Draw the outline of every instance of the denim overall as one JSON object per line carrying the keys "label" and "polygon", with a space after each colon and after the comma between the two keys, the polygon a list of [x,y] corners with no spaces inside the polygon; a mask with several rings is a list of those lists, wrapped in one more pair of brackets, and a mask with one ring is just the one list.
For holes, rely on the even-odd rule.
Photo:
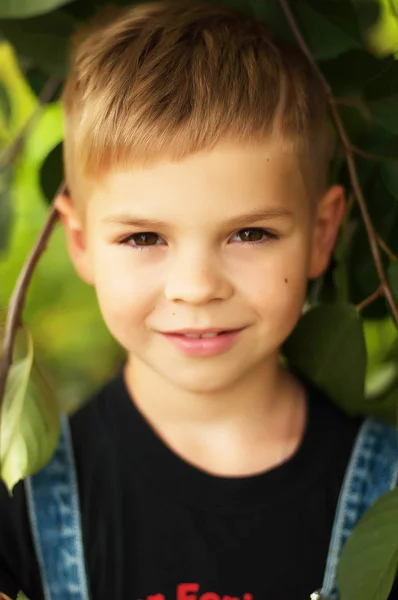
{"label": "denim overall", "polygon": [[[35,547],[40,567],[46,600],[90,600],[90,593],[85,562],[81,528],[77,482],[68,419],[63,415],[60,441],[53,457],[45,468],[25,481],[29,513]],[[351,531],[364,513],[380,496],[396,486],[398,482],[398,436],[395,428],[373,418],[368,418],[363,424],[358,434],[346,472],[337,507],[322,588],[311,595],[312,600],[338,600],[339,596],[336,583],[336,568],[343,547]]]}

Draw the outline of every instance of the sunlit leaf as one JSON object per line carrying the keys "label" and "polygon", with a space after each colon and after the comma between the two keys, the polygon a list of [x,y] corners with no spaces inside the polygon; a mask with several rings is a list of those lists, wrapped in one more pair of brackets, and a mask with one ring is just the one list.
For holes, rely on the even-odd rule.
{"label": "sunlit leaf", "polygon": [[366,365],[366,348],[361,317],[353,306],[346,304],[318,305],[306,313],[300,320],[284,347],[284,351],[292,368],[296,370],[318,386],[322,390],[333,400],[349,412],[358,412],[358,407],[364,404],[364,392]]}
{"label": "sunlit leaf", "polygon": [[[59,413],[57,403],[50,390],[37,384],[37,376],[32,378],[33,352],[33,344],[30,333],[26,330],[26,348],[25,355],[14,362],[8,376],[1,418],[0,431],[0,440],[1,444],[0,453],[0,474],[10,493],[17,482],[41,469],[50,459],[55,449],[59,435]],[[20,352],[21,346],[19,342],[18,347]]]}
{"label": "sunlit leaf", "polygon": [[341,594],[341,600],[387,600],[398,571],[398,489],[387,493],[379,499],[375,503],[365,514],[350,536],[343,550],[338,569],[338,582]]}
{"label": "sunlit leaf", "polygon": [[1,414],[0,429],[0,450],[1,472],[3,476],[3,462],[13,438],[18,428],[21,417],[28,384],[33,362],[34,351],[32,338],[30,333],[26,328],[20,331],[20,337],[24,335],[24,343],[26,347],[25,354],[22,358],[14,361],[9,371],[7,379]]}
{"label": "sunlit leaf", "polygon": [[384,56],[390,54],[398,54],[398,5],[397,0],[378,0],[379,12],[377,20],[366,32],[366,38],[369,45],[373,52],[379,56]]}

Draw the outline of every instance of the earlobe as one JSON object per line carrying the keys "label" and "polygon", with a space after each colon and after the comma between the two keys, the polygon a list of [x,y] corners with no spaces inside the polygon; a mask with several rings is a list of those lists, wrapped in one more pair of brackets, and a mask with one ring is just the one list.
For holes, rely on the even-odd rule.
{"label": "earlobe", "polygon": [[93,286],[93,280],[91,262],[82,220],[74,206],[71,198],[67,195],[59,195],[55,201],[55,205],[58,212],[62,226],[64,230],[67,244],[68,252],[76,271],[82,280],[88,284]]}
{"label": "earlobe", "polygon": [[344,188],[339,185],[335,185],[328,189],[318,204],[314,227],[314,233],[310,272],[309,279],[315,279],[321,276],[326,270],[330,262],[337,238],[341,222],[345,208],[345,197]]}

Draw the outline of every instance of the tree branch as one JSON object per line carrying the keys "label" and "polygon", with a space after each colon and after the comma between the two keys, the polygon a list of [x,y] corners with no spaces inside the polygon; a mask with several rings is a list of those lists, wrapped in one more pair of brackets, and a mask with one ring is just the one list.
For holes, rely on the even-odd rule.
{"label": "tree branch", "polygon": [[398,327],[398,308],[396,304],[390,287],[388,283],[382,262],[377,236],[367,208],[366,202],[362,191],[357,172],[354,154],[351,144],[338,110],[338,102],[334,97],[331,87],[316,62],[297,24],[294,16],[290,8],[288,0],[279,0],[284,13],[296,38],[301,49],[314,69],[328,96],[332,115],[335,125],[345,149],[347,163],[349,171],[352,187],[361,212],[362,217],[367,233],[372,254],[375,265],[380,282],[380,288],[387,301],[394,319]]}
{"label": "tree branch", "polygon": [[380,285],[379,288],[356,306],[357,311],[360,312],[366,307],[377,299],[383,295],[383,291]]}
{"label": "tree branch", "polygon": [[[46,248],[49,239],[53,229],[58,219],[58,213],[53,202],[48,217],[30,254],[22,269],[14,289],[10,302],[5,326],[5,330],[0,359],[0,410],[3,403],[8,373],[13,361],[13,351],[16,334],[21,321],[26,293],[34,271],[40,257]],[[64,183],[62,183],[56,195],[64,193],[65,188]]]}
{"label": "tree branch", "polygon": [[350,148],[353,153],[366,159],[377,162],[398,162],[398,158],[396,157],[391,157],[373,154],[365,151],[355,146],[351,145],[350,144]]}
{"label": "tree branch", "polygon": [[398,259],[397,255],[395,255],[386,243],[381,237],[380,235],[377,235],[377,240],[380,246],[384,251],[386,255],[390,258],[390,260],[394,262],[398,260]]}

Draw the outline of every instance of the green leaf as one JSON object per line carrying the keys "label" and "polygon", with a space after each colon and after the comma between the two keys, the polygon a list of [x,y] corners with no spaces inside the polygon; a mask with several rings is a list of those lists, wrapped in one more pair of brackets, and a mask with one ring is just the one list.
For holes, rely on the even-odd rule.
{"label": "green leaf", "polygon": [[396,54],[398,50],[398,9],[397,0],[378,0],[378,4],[379,12],[377,20],[366,29],[366,39],[369,46],[374,53],[380,56],[385,56],[389,54]]}
{"label": "green leaf", "polygon": [[0,253],[6,251],[10,239],[12,223],[12,215],[13,217],[11,200],[12,190],[12,183],[14,170],[12,165],[7,165],[0,173]]}
{"label": "green leaf", "polygon": [[[43,386],[37,384],[38,375],[32,377],[33,353],[33,344],[30,334],[27,332],[27,351],[25,356],[12,365],[7,382],[0,427],[1,442],[0,455],[1,467],[0,474],[10,493],[17,482],[41,469],[50,459],[55,449],[59,436],[60,427],[58,406],[50,391]],[[33,376],[36,369],[33,365]]]}
{"label": "green leaf", "polygon": [[350,50],[362,47],[361,36],[354,9],[350,3],[343,0],[322,0],[322,4],[317,0],[309,0],[296,3],[295,8],[296,17],[301,30],[316,60],[324,60],[333,58]]}
{"label": "green leaf", "polygon": [[398,570],[398,490],[396,489],[382,496],[375,503],[365,514],[353,531],[345,544],[338,568],[338,582],[342,600],[387,600]]}
{"label": "green leaf", "polygon": [[59,410],[57,402],[53,392],[45,382],[43,383],[41,372],[38,372],[34,363],[33,368],[33,376],[29,383],[28,390],[19,429],[19,437],[20,443],[24,445],[28,459],[22,476],[25,477],[35,473],[44,467],[52,456],[56,448],[60,433],[60,425]]}
{"label": "green leaf", "polygon": [[23,18],[30,17],[46,13],[54,10],[74,0],[2,0],[0,7],[0,18]]}
{"label": "green leaf", "polygon": [[364,391],[366,367],[366,349],[362,321],[355,307],[348,304],[331,304],[318,306],[305,313],[284,346],[284,352],[292,368],[300,373],[320,388],[334,401],[348,412],[356,413],[364,401]]}
{"label": "green leaf", "polygon": [[10,99],[8,91],[5,85],[0,81],[0,112],[3,116],[4,122],[9,127],[12,112],[12,108]]}
{"label": "green leaf", "polygon": [[72,16],[62,11],[55,12],[28,19],[0,20],[0,30],[16,50],[18,57],[27,58],[30,64],[38,67],[47,74],[64,77],[67,70],[67,58],[70,41],[76,22]]}
{"label": "green leaf", "polygon": [[14,443],[16,438],[30,375],[33,362],[33,342],[29,331],[24,330],[26,338],[26,353],[24,357],[14,362],[11,367],[8,374],[1,413],[0,430],[0,470],[1,476],[10,491],[11,491],[16,481],[12,472],[15,466],[20,460],[18,452],[9,453],[10,448]]}
{"label": "green leaf", "polygon": [[63,179],[63,169],[62,146],[62,141],[49,153],[44,162],[40,174],[40,183],[44,194],[48,202],[51,203]]}

